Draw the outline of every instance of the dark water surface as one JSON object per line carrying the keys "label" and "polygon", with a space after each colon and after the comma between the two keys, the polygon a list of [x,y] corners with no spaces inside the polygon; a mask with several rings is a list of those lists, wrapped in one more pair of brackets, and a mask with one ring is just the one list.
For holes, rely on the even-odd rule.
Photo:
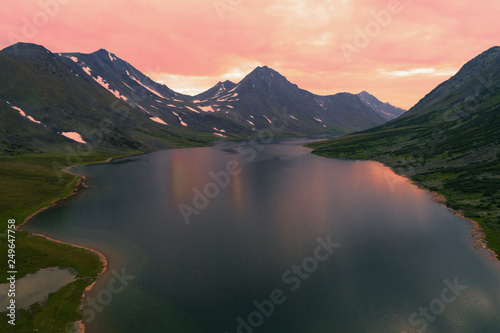
{"label": "dark water surface", "polygon": [[[349,333],[354,332],[500,332],[500,271],[497,263],[480,255],[471,245],[469,222],[453,215],[444,207],[434,203],[430,194],[376,162],[333,160],[315,156],[297,140],[285,140],[277,143],[245,150],[243,154],[235,152],[238,143],[218,143],[213,147],[164,151],[116,160],[108,164],[79,167],[75,171],[87,176],[88,189],[56,208],[43,212],[31,221],[26,228],[58,239],[92,247],[107,254],[111,267],[90,294],[96,301],[86,306],[85,316],[88,333],[187,332]],[[197,211],[188,216],[190,225],[182,215],[178,206],[193,208],[194,189],[207,192],[212,198],[197,197]],[[134,278],[117,279],[124,272]],[[212,178],[218,174],[219,186]],[[337,243],[329,247],[324,243]]]}

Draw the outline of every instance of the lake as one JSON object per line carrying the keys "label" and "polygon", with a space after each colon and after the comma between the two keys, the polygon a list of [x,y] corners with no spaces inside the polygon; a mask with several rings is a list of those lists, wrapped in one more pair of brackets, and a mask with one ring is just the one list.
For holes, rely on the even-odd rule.
{"label": "lake", "polygon": [[166,332],[271,333],[430,332],[497,332],[500,325],[500,265],[472,247],[470,223],[434,202],[431,194],[377,162],[337,160],[318,157],[302,146],[307,140],[285,139],[264,145],[250,145],[236,142],[220,142],[211,147],[171,150],[118,159],[106,164],[78,167],[74,171],[86,176],[89,188],[59,205],[36,216],[24,229],[65,241],[98,249],[109,258],[110,268],[88,296],[93,302],[86,304],[85,320],[88,333]]}

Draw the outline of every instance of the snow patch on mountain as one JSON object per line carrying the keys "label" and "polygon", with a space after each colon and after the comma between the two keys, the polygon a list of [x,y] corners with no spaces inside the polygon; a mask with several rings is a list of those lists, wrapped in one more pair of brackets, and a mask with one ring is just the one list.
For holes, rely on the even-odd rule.
{"label": "snow patch on mountain", "polygon": [[147,86],[141,82],[133,76],[130,76],[130,78],[139,84],[152,93],[161,98],[167,99],[157,91]]}
{"label": "snow patch on mountain", "polygon": [[147,113],[150,114],[149,111],[148,111],[141,106],[139,105],[136,106],[141,109]]}
{"label": "snow patch on mountain", "polygon": [[75,132],[60,132],[62,133],[57,133],[64,136],[74,141],[81,143],[86,143],[83,139],[79,133]]}
{"label": "snow patch on mountain", "polygon": [[194,112],[199,113],[201,113],[199,111],[189,106],[185,106],[186,108]]}
{"label": "snow patch on mountain", "polygon": [[176,116],[177,116],[181,124],[181,125],[186,126],[188,126],[182,119],[179,115],[179,114],[175,112],[171,112]]}
{"label": "snow patch on mountain", "polygon": [[11,107],[13,109],[19,112],[21,116],[25,117],[26,118],[35,123],[40,124],[41,124],[41,122],[36,120],[31,116],[27,115],[21,108],[14,106],[9,102],[7,100],[7,102]]}
{"label": "snow patch on mountain", "polygon": [[166,125],[168,125],[168,124],[158,117],[151,117],[150,119],[155,122]]}
{"label": "snow patch on mountain", "polygon": [[98,78],[93,78],[94,80],[118,98],[123,99],[121,100],[127,101],[128,99],[128,98],[120,94],[119,91],[111,89],[109,86],[109,82],[108,84],[102,77],[98,76],[96,77]]}
{"label": "snow patch on mountain", "polygon": [[215,106],[199,106],[200,109],[205,112],[215,112],[214,107]]}
{"label": "snow patch on mountain", "polygon": [[132,90],[134,90],[134,89],[124,82],[122,82],[125,86]]}
{"label": "snow patch on mountain", "polygon": [[316,101],[320,107],[321,106],[324,110],[328,111],[325,107],[323,103],[317,100]]}

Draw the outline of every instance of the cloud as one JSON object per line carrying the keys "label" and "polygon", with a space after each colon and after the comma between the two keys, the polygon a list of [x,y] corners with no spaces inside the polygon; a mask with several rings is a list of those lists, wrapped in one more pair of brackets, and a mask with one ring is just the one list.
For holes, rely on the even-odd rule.
{"label": "cloud", "polygon": [[[5,47],[18,40],[40,44],[55,52],[92,52],[102,48],[107,49],[151,76],[155,73],[173,89],[196,91],[213,85],[236,69],[247,74],[249,65],[263,64],[274,68],[304,89],[327,94],[342,91],[358,92],[366,90],[387,101],[397,101],[401,107],[410,107],[439,83],[469,60],[498,43],[500,2],[496,0],[483,0],[479,6],[477,2],[452,0],[432,1],[401,0],[403,11],[390,17],[390,23],[383,26],[353,57],[351,63],[347,63],[340,48],[341,43],[352,43],[357,32],[376,22],[374,14],[380,14],[387,10],[390,0],[243,0],[239,1],[219,0],[231,8],[224,12],[222,21],[212,0],[148,0],[144,1],[74,0],[62,3],[54,14],[47,14],[42,4],[59,2],[55,0],[28,0],[20,2],[12,1],[4,2],[0,16],[0,47]],[[44,12],[50,17],[45,24],[35,24],[36,33],[29,36],[23,33],[29,23],[33,24],[34,18]]]}
{"label": "cloud", "polygon": [[393,78],[413,76],[451,76],[457,73],[459,71],[456,69],[445,69],[423,68],[418,68],[405,70],[393,71],[387,71],[382,68],[377,69],[380,76]]}
{"label": "cloud", "polygon": [[243,63],[238,67],[229,68],[226,72],[216,76],[198,76],[180,75],[167,73],[153,72],[147,74],[152,79],[158,82],[166,85],[170,87],[175,87],[175,90],[183,94],[192,95],[196,95],[207,90],[213,86],[218,82],[222,82],[228,80],[237,83],[255,68],[262,65],[261,63],[257,62],[247,61],[249,62]]}

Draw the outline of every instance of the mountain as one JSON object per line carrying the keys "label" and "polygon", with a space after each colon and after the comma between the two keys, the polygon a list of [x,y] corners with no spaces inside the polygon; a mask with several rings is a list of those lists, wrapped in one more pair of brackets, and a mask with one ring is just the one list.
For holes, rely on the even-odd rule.
{"label": "mountain", "polygon": [[[91,54],[71,53],[60,54],[69,66],[78,66],[117,97],[142,110],[155,119],[161,120],[171,126],[181,129],[185,127],[195,131],[214,134],[220,137],[234,136],[239,137],[252,135],[255,131],[269,128],[274,118],[279,119],[280,135],[299,135],[329,133],[344,133],[369,128],[388,121],[388,116],[353,94],[341,94],[330,96],[317,96],[299,88],[277,72],[265,66],[256,68],[237,84],[230,81],[220,82],[208,90],[194,97],[176,93],[166,86],[154,82],[131,65],[104,49]],[[371,102],[377,105],[385,105],[372,96]]]}
{"label": "mountain", "polygon": [[362,92],[357,95],[361,100],[363,102],[381,115],[387,120],[391,120],[398,117],[407,111],[406,110],[394,106],[389,103],[384,103],[379,100],[374,96],[365,91]]}
{"label": "mountain", "polygon": [[17,154],[25,152],[62,151],[68,146],[80,142],[101,150],[146,150],[176,146],[189,146],[195,144],[202,144],[202,141],[184,137],[171,132],[165,125],[154,121],[148,114],[138,112],[127,104],[125,100],[103,88],[103,82],[89,78],[83,70],[77,67],[70,67],[57,55],[38,45],[23,43],[19,43],[0,51],[0,58],[0,111],[2,115],[0,119],[0,150],[8,154]]}
{"label": "mountain", "polygon": [[[121,99],[126,103],[159,122],[168,125],[171,130],[176,130],[189,135],[198,132],[203,132],[220,137],[226,137],[234,132],[238,136],[251,135],[251,128],[239,124],[228,114],[230,109],[224,107],[215,109],[222,112],[214,112],[213,105],[199,104],[194,97],[177,93],[166,86],[155,82],[127,62],[119,58],[114,54],[102,49],[91,54],[73,53],[65,53],[59,54],[68,66],[81,69],[90,77],[112,93],[116,97]],[[217,86],[230,85],[227,81]],[[207,94],[211,93],[209,89]]]}
{"label": "mountain", "polygon": [[101,49],[91,54],[71,53],[57,54],[66,58],[66,62],[72,62],[78,65],[90,76],[97,79],[95,80],[110,91],[118,98],[125,100],[129,99],[123,97],[123,95],[114,93],[114,91],[126,92],[131,98],[134,91],[136,95],[146,95],[158,98],[170,100],[175,100],[177,96],[182,97],[186,97],[175,92],[164,85],[155,82],[132,66],[127,62],[122,60],[104,49]]}
{"label": "mountain", "polygon": [[229,91],[236,87],[236,84],[228,80],[227,80],[223,82],[219,82],[213,87],[204,92],[194,96],[194,100],[198,101],[203,100],[213,100],[225,94]]}
{"label": "mountain", "polygon": [[457,74],[434,89],[407,112],[395,119],[381,126],[333,140],[321,142],[310,145],[316,154],[329,157],[377,160],[395,168],[396,172],[406,175],[423,185],[446,196],[450,207],[465,211],[466,216],[474,219],[480,223],[484,229],[489,246],[499,254],[500,250],[500,70],[500,47],[493,47],[464,65]]}
{"label": "mountain", "polygon": [[0,81],[5,82],[0,88],[0,111],[4,114],[0,124],[5,130],[0,135],[0,150],[10,153],[61,150],[66,144],[85,143],[98,146],[102,149],[121,149],[144,150],[181,145],[202,144],[206,139],[225,138],[247,138],[263,130],[273,129],[279,136],[296,135],[339,134],[370,128],[386,122],[388,106],[371,96],[368,101],[353,94],[344,93],[328,96],[319,96],[301,89],[274,70],[265,66],[256,68],[237,84],[230,81],[220,82],[209,90],[196,96],[189,96],[177,93],[166,86],[153,81],[130,64],[102,48],[92,54],[72,53],[54,54],[42,46],[25,43],[19,43],[0,51]]}
{"label": "mountain", "polygon": [[212,107],[215,111],[219,108],[231,109],[230,113],[241,123],[250,125],[254,129],[268,128],[274,122],[279,122],[286,134],[308,134],[349,132],[372,127],[386,122],[386,118],[362,101],[356,95],[344,93],[330,96],[319,96],[299,88],[273,69],[263,66],[255,69],[231,89],[229,83],[224,86],[220,84],[210,89],[210,93],[204,93],[197,96],[197,101],[206,107]]}

